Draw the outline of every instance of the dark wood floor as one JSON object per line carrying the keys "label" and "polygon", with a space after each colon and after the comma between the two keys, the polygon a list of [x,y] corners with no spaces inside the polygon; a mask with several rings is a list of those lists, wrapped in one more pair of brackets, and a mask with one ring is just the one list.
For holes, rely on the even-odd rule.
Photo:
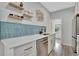
{"label": "dark wood floor", "polygon": [[76,56],[78,55],[73,52],[73,48],[71,46],[63,45],[62,45],[60,40],[58,39],[56,39],[55,43],[55,47],[54,48],[50,54],[49,56]]}

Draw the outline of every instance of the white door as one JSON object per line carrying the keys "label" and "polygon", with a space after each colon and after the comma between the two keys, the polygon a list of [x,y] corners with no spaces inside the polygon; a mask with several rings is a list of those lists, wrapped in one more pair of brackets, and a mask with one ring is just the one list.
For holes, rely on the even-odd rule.
{"label": "white door", "polygon": [[61,37],[62,29],[62,24],[61,19],[54,19],[56,20],[52,20],[52,33],[55,33],[55,38],[57,38],[61,39],[62,35]]}

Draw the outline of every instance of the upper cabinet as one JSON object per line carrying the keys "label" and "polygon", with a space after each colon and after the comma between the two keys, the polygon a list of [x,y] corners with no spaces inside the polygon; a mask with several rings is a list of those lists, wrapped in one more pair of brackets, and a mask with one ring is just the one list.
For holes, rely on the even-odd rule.
{"label": "upper cabinet", "polygon": [[76,2],[75,5],[75,15],[79,13],[79,2]]}

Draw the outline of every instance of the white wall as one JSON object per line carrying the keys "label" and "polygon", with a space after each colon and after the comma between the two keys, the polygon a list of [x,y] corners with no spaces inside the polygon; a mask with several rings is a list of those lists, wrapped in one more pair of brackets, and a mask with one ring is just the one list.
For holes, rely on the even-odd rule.
{"label": "white wall", "polygon": [[51,14],[51,19],[55,20],[54,19],[62,18],[62,38],[63,44],[72,45],[72,20],[74,17],[74,9],[73,8],[69,8],[67,9],[55,12]]}
{"label": "white wall", "polygon": [[[17,22],[22,23],[35,25],[46,26],[48,27],[50,23],[50,14],[40,3],[36,2],[24,2],[24,7],[27,11],[28,9],[31,10],[33,13],[33,17],[31,21],[25,19],[21,21],[15,20],[14,21],[10,19],[10,21],[7,16],[8,16],[9,13],[13,13],[21,15],[23,13],[19,13],[14,11],[9,10],[6,8],[8,3],[3,2],[1,3],[0,4],[0,11],[1,9],[0,16],[0,21],[4,21],[13,22]],[[44,15],[44,21],[42,22],[38,22],[36,18],[36,13],[34,12],[38,9],[41,9],[39,10],[43,11]],[[47,27],[47,33],[49,31]]]}
{"label": "white wall", "polygon": [[[49,30],[50,26],[50,14],[40,3],[36,2],[26,2],[24,3],[24,7],[27,11],[27,9],[31,10],[34,14],[32,20],[33,21],[29,21],[25,19],[21,21],[16,20],[12,19],[8,19],[8,17],[7,17],[9,13],[13,13],[21,15],[21,14],[14,11],[13,11],[6,9],[6,7],[8,3],[2,2],[0,2],[0,21],[11,22],[20,23],[27,24],[38,25],[42,26],[46,26],[47,30],[47,32],[50,32],[50,28]],[[44,15],[44,21],[42,22],[38,22],[36,18],[36,13],[34,12],[38,9],[39,9],[43,11]],[[3,49],[0,49],[0,55],[4,55],[1,53],[3,53]],[[2,48],[2,44],[1,46],[0,44],[0,48]],[[1,41],[0,43],[1,44]]]}

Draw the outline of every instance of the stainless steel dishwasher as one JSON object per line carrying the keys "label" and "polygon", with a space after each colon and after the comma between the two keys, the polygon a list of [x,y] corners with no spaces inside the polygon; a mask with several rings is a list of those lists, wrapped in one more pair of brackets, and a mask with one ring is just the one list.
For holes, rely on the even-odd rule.
{"label": "stainless steel dishwasher", "polygon": [[48,54],[48,37],[44,37],[44,38],[37,40],[36,44],[37,50],[37,56],[47,56]]}

